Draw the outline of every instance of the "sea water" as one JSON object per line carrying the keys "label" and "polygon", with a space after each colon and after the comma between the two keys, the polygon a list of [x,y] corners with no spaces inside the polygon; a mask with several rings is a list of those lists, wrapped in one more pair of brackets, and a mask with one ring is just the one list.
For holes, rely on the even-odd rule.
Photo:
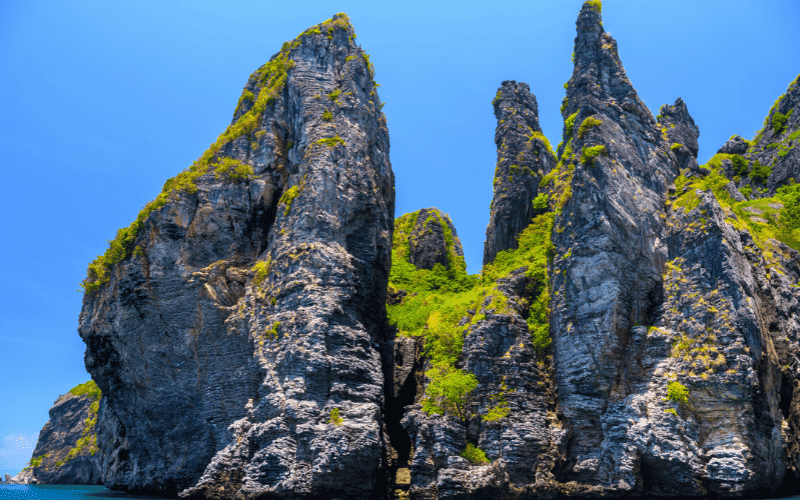
{"label": "sea water", "polygon": [[[133,495],[107,489],[103,486],[57,485],[24,485],[0,484],[0,500],[95,500],[108,499],[131,500],[160,500],[165,497],[159,497],[140,495]],[[800,500],[800,495],[796,495],[777,499],[760,499],[763,500]]]}
{"label": "sea water", "polygon": [[103,486],[71,485],[28,485],[0,484],[0,500],[101,500],[105,499],[134,500],[138,499],[145,500],[159,500],[163,498],[143,495],[133,495],[111,490]]}

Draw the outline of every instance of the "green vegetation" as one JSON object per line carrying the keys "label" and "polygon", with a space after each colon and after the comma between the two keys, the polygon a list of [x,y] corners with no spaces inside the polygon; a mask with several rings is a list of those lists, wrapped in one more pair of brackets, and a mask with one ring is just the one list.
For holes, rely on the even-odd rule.
{"label": "green vegetation", "polygon": [[79,385],[73,388],[69,392],[76,396],[86,396],[91,398],[97,400],[101,397],[101,392],[94,381],[95,380],[90,380],[85,383]]}
{"label": "green vegetation", "polygon": [[331,410],[327,423],[331,423],[337,426],[341,426],[343,422],[343,420],[340,415],[340,411],[339,408],[335,408]]}
{"label": "green vegetation", "polygon": [[256,286],[260,286],[263,282],[268,276],[270,271],[271,263],[271,258],[266,261],[259,261],[251,268],[255,273],[252,281]]}
{"label": "green vegetation", "polygon": [[[388,319],[403,336],[423,336],[424,351],[431,361],[432,368],[425,374],[430,380],[423,402],[423,409],[429,413],[446,413],[465,419],[467,402],[477,382],[472,374],[458,368],[465,335],[471,327],[491,314],[508,314],[512,312],[505,295],[496,288],[497,280],[522,267],[527,267],[526,276],[530,278],[531,305],[528,323],[533,342],[540,353],[549,346],[549,281],[547,273],[548,257],[552,255],[551,235],[554,213],[547,213],[537,216],[532,223],[519,237],[519,248],[498,253],[494,262],[485,266],[481,277],[468,275],[463,258],[455,253],[454,237],[444,217],[431,212],[425,221],[419,220],[419,211],[399,217],[395,222],[389,290],[403,289],[406,293],[401,302],[387,305]],[[440,224],[445,237],[448,263],[447,268],[438,264],[431,270],[417,268],[409,262],[409,256],[416,242],[412,235],[415,228],[423,231],[431,224]],[[503,400],[483,418],[500,419],[507,415],[508,407]],[[547,195],[537,198],[547,204]]]}
{"label": "green vegetation", "polygon": [[337,87],[337,89],[327,95],[328,99],[333,100],[331,101],[336,101],[341,93],[341,89],[338,89]]}
{"label": "green vegetation", "polygon": [[750,177],[752,181],[757,183],[762,184],[767,180],[772,171],[772,165],[761,165],[759,161],[755,160],[753,163],[752,169],[750,172]]}
{"label": "green vegetation", "polygon": [[36,457],[32,457],[28,465],[30,467],[38,467],[40,466],[43,459],[47,457],[46,453]]}
{"label": "green vegetation", "polygon": [[565,121],[566,131],[566,135],[567,137],[572,136],[573,133],[574,123],[578,113],[578,111],[576,111],[576,112],[569,116]]}
{"label": "green vegetation", "polygon": [[784,115],[777,111],[773,114],[771,122],[772,122],[772,127],[776,134],[780,135],[785,129],[785,125],[787,121],[790,117],[794,109],[790,109],[789,112]]}
{"label": "green vegetation", "polygon": [[538,140],[543,143],[546,148],[552,153],[553,153],[552,147],[549,141],[543,133],[534,131],[529,127],[528,128],[530,134],[527,142],[531,142],[534,140]]}
{"label": "green vegetation", "polygon": [[676,416],[678,416],[677,411],[673,408],[669,408],[664,410],[666,413],[670,413]]}
{"label": "green vegetation", "polygon": [[578,138],[581,139],[586,135],[591,128],[597,126],[601,125],[601,120],[594,118],[590,116],[585,119],[581,125],[578,132]]}
{"label": "green vegetation", "polygon": [[597,13],[601,13],[602,9],[602,1],[600,0],[589,0],[584,3],[587,5],[591,8]]}
{"label": "green vegetation", "polygon": [[325,109],[323,113],[322,118],[323,120],[328,122],[332,121],[333,117],[332,113],[327,109]]}
{"label": "green vegetation", "polygon": [[741,177],[745,177],[749,175],[750,171],[749,165],[746,159],[740,155],[736,154],[734,155],[730,155],[733,166],[734,175],[737,175]]}
{"label": "green vegetation", "polygon": [[673,143],[670,148],[673,152],[680,149],[683,145],[679,143]]}
{"label": "green vegetation", "polygon": [[218,162],[210,164],[210,166],[213,170],[217,179],[225,175],[229,181],[240,181],[249,179],[254,176],[254,171],[252,166],[245,164],[238,160],[230,158],[221,158]]}
{"label": "green vegetation", "polygon": [[675,381],[668,382],[667,391],[667,398],[672,401],[676,402],[680,404],[688,404],[689,389],[679,382]]}
{"label": "green vegetation", "polygon": [[535,211],[540,213],[548,209],[548,205],[549,195],[544,193],[540,193],[532,202],[532,206]]}
{"label": "green vegetation", "polygon": [[435,365],[424,374],[431,380],[426,388],[425,397],[422,402],[422,409],[429,414],[448,414],[456,416],[462,423],[466,423],[467,415],[466,403],[468,394],[476,388],[478,383],[474,375],[464,370],[453,367],[449,363],[443,362]]}
{"label": "green vegetation", "polygon": [[280,327],[281,321],[277,321],[273,323],[271,327],[268,327],[265,331],[265,336],[269,339],[273,340],[278,338],[278,331]]}
{"label": "green vegetation", "polygon": [[595,160],[599,155],[603,155],[607,156],[607,151],[605,145],[595,145],[597,146],[588,147],[584,146],[581,153],[581,162],[585,164],[594,165]]}
{"label": "green vegetation", "polygon": [[468,443],[464,451],[460,455],[460,456],[469,460],[471,464],[476,465],[490,463],[485,453],[477,447],[470,443]]}
{"label": "green vegetation", "polygon": [[307,176],[304,176],[298,185],[294,185],[283,193],[279,201],[279,205],[284,204],[284,215],[288,216],[291,210],[292,203],[299,194],[304,190]]}

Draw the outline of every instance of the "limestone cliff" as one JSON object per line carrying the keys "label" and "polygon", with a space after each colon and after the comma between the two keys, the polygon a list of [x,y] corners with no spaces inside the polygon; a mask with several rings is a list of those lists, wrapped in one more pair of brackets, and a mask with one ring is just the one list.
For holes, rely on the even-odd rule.
{"label": "limestone cliff", "polygon": [[10,481],[21,484],[100,484],[100,473],[97,454],[98,450],[96,429],[101,395],[93,380],[74,388],[57,399],[49,412],[49,420],[41,431],[30,464],[19,474]]}
{"label": "limestone cliff", "polygon": [[[540,181],[556,164],[549,142],[542,132],[538,119],[538,105],[527,84],[513,81],[504,81],[493,101],[494,113],[498,122],[495,137],[497,160],[493,184],[494,190],[490,213],[490,220],[486,233],[483,264],[491,263],[499,251],[517,248],[517,237],[530,223],[537,210],[533,203],[539,193]],[[540,205],[546,206],[546,202],[540,199]]]}
{"label": "limestone cliff", "polygon": [[366,497],[377,487],[386,449],[383,428],[383,376],[379,349],[389,268],[394,204],[394,179],[389,159],[389,137],[368,56],[354,42],[355,34],[346,15],[340,14],[303,32],[249,77],[229,128],[188,170],[167,181],[162,194],[144,209],[135,223],[119,233],[106,254],[90,265],[79,330],[86,344],[86,366],[104,394],[98,433],[103,484],[114,489],[213,498],[326,496],[330,498]]}
{"label": "limestone cliff", "polygon": [[[191,167],[165,183],[163,190],[89,267],[79,331],[87,346],[86,365],[104,396],[87,407],[96,418],[97,446],[74,454],[96,464],[102,483],[114,489],[190,498],[386,498],[445,499],[609,496],[752,497],[791,487],[800,479],[800,167],[795,147],[800,133],[800,83],[796,80],[776,103],[753,142],[735,135],[705,166],[697,163],[699,128],[680,97],[654,118],[626,76],[615,40],[603,29],[600,0],[584,2],[576,24],[574,67],[562,104],[563,134],[555,153],[539,127],[537,102],[526,83],[505,80],[495,96],[497,162],[482,273],[469,276],[454,222],[438,208],[421,209],[394,219],[394,179],[389,160],[389,134],[368,57],[354,42],[355,32],[343,13],[305,31],[249,77],[229,127]],[[71,425],[70,436],[92,434],[62,415],[51,420],[27,476],[43,479],[97,477],[48,465],[68,446],[55,429]],[[87,422],[75,396],[57,402]]]}

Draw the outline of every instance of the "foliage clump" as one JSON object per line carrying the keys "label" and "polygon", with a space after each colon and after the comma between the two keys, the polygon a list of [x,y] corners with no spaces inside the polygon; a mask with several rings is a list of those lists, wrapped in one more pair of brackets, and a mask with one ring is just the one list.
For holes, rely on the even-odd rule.
{"label": "foliage clump", "polygon": [[733,166],[733,170],[734,174],[741,177],[745,177],[749,175],[750,171],[749,163],[747,161],[742,155],[735,154],[730,157]]}
{"label": "foliage clump", "polygon": [[672,401],[676,402],[680,404],[688,404],[689,390],[688,388],[679,382],[675,381],[668,382],[667,391],[667,398]]}
{"label": "foliage clump", "polygon": [[603,121],[590,116],[585,119],[581,125],[578,132],[578,138],[581,139],[586,135],[591,128],[601,125]]}
{"label": "foliage clump", "polygon": [[252,166],[243,163],[237,159],[229,158],[222,158],[217,162],[209,165],[214,169],[215,177],[218,179],[224,176],[229,180],[236,181],[248,180],[254,176],[254,171]]}
{"label": "foliage clump", "polygon": [[477,380],[473,374],[461,369],[456,368],[448,363],[439,363],[425,373],[430,380],[425,392],[425,397],[422,403],[422,410],[429,414],[448,414],[456,416],[462,423],[466,423],[467,416],[467,410],[466,406],[468,394],[474,390],[478,384]]}
{"label": "foliage clump", "polygon": [[80,384],[69,391],[72,394],[76,396],[86,396],[96,400],[101,397],[101,391],[94,381],[95,380],[90,380],[85,383]]}
{"label": "foliage clump", "polygon": [[598,13],[602,13],[602,1],[600,0],[589,0],[584,3],[587,5],[593,10]]}
{"label": "foliage clump", "polygon": [[306,182],[306,176],[304,176],[300,183],[291,187],[284,192],[281,197],[279,201],[279,205],[284,205],[284,215],[288,216],[291,210],[292,203],[299,194],[304,190]]}
{"label": "foliage clump", "polygon": [[271,258],[266,261],[259,261],[251,268],[255,273],[253,278],[253,282],[256,286],[260,286],[263,282],[268,276],[270,271],[271,263]]}
{"label": "foliage clump", "polygon": [[596,158],[601,155],[607,155],[607,148],[603,145],[598,145],[590,147],[583,147],[581,154],[581,163],[593,165]]}
{"label": "foliage clump", "polygon": [[459,455],[462,457],[467,459],[471,464],[476,465],[485,464],[490,462],[487,457],[485,453],[479,448],[468,442],[464,451]]}
{"label": "foliage clump", "polygon": [[754,160],[752,168],[750,172],[750,177],[752,181],[757,183],[762,184],[767,180],[772,171],[772,165],[762,165],[758,160]]}
{"label": "foliage clump", "polygon": [[776,134],[780,135],[785,130],[785,126],[793,111],[793,109],[790,109],[789,112],[784,115],[776,110],[773,115],[771,121],[772,127]]}
{"label": "foliage clump", "polygon": [[578,114],[578,110],[576,112],[569,116],[568,117],[565,121],[566,131],[566,136],[568,137],[572,136],[573,132],[574,124],[576,118]]}
{"label": "foliage clump", "polygon": [[343,422],[343,420],[340,415],[340,411],[339,408],[335,408],[331,410],[327,423],[331,423],[337,426],[341,426]]}

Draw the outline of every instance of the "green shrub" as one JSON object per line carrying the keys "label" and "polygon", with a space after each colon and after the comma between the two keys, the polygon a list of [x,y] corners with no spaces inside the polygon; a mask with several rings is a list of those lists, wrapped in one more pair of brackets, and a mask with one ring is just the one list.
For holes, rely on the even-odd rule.
{"label": "green shrub", "polygon": [[752,181],[757,183],[762,184],[767,180],[772,171],[771,165],[761,165],[759,161],[755,160],[753,164],[752,168],[750,172],[750,177]]}
{"label": "green shrub", "polygon": [[47,456],[46,452],[45,454],[41,455],[38,457],[32,457],[28,465],[31,467],[38,467],[40,466],[43,459],[47,457]]}
{"label": "green shrub", "polygon": [[268,276],[270,271],[271,263],[271,258],[266,261],[259,261],[251,268],[255,273],[252,281],[256,286],[260,286],[263,282]]}
{"label": "green shrub", "polygon": [[485,453],[477,447],[468,442],[464,451],[460,455],[460,456],[469,460],[471,464],[476,465],[490,463]]}
{"label": "green shrub", "polygon": [[670,413],[676,416],[678,416],[677,411],[673,408],[669,408],[664,410],[666,413]]}
{"label": "green shrub", "polygon": [[736,154],[731,156],[731,160],[733,167],[734,174],[743,177],[749,176],[750,170],[749,165],[746,159],[740,155]]}
{"label": "green shrub", "polygon": [[217,162],[209,165],[213,170],[217,179],[223,176],[226,176],[228,180],[237,181],[245,180],[253,177],[254,173],[253,167],[235,159],[226,157],[221,159]]}
{"label": "green shrub", "polygon": [[449,414],[457,417],[462,423],[466,423],[468,395],[478,386],[477,380],[473,374],[457,368],[442,363],[436,365],[424,374],[430,379],[425,391],[425,396],[422,403],[423,411],[429,414]]}
{"label": "green shrub", "polygon": [[565,120],[566,132],[566,136],[568,137],[572,135],[574,126],[574,123],[578,113],[578,111],[577,111],[571,115]]}
{"label": "green shrub", "polygon": [[328,99],[333,100],[333,101],[337,100],[339,96],[341,93],[341,89],[337,89],[327,95]]}
{"label": "green shrub", "polygon": [[752,187],[748,185],[738,190],[749,200],[752,196]]}
{"label": "green shrub", "polygon": [[339,408],[335,408],[331,410],[327,423],[331,423],[337,426],[341,426],[343,422],[343,420],[340,415],[340,411]]}
{"label": "green shrub", "polygon": [[590,128],[601,125],[602,121],[590,116],[585,119],[581,125],[578,132],[578,138],[581,139],[587,134]]}
{"label": "green shrub", "polygon": [[292,203],[299,194],[304,190],[307,176],[304,176],[300,183],[291,187],[283,193],[279,201],[279,205],[284,204],[284,215],[288,216],[291,210]]}
{"label": "green shrub", "polygon": [[667,396],[669,400],[676,402],[680,404],[688,404],[689,389],[679,382],[673,381],[668,383],[667,392]]}
{"label": "green shrub", "polygon": [[87,383],[80,384],[69,391],[72,394],[76,396],[86,396],[96,400],[101,397],[101,390],[97,386],[93,379],[86,382]]}
{"label": "green shrub", "polygon": [[582,150],[581,157],[581,163],[593,165],[596,158],[601,154],[607,156],[607,151],[605,145],[595,145],[597,146],[588,147],[584,146]]}
{"label": "green shrub", "polygon": [[544,193],[540,193],[532,202],[533,209],[537,212],[543,212],[548,210],[548,205],[549,195]]}
{"label": "green shrub", "polygon": [[482,418],[483,421],[488,422],[493,422],[498,421],[507,416],[510,412],[507,402],[502,402],[489,410]]}
{"label": "green shrub", "polygon": [[791,109],[787,114],[783,114],[777,111],[773,114],[772,119],[772,127],[776,134],[781,134],[785,129],[785,125],[787,121],[790,117],[794,109]]}
{"label": "green shrub", "polygon": [[673,152],[683,147],[683,145],[679,143],[673,143],[670,148]]}
{"label": "green shrub", "polygon": [[329,110],[325,109],[323,114],[322,117],[323,120],[328,122],[332,121],[333,117],[332,113]]}
{"label": "green shrub", "polygon": [[271,327],[266,328],[265,333],[266,337],[273,340],[278,338],[278,331],[280,327],[281,322],[279,321],[275,321],[272,325]]}

